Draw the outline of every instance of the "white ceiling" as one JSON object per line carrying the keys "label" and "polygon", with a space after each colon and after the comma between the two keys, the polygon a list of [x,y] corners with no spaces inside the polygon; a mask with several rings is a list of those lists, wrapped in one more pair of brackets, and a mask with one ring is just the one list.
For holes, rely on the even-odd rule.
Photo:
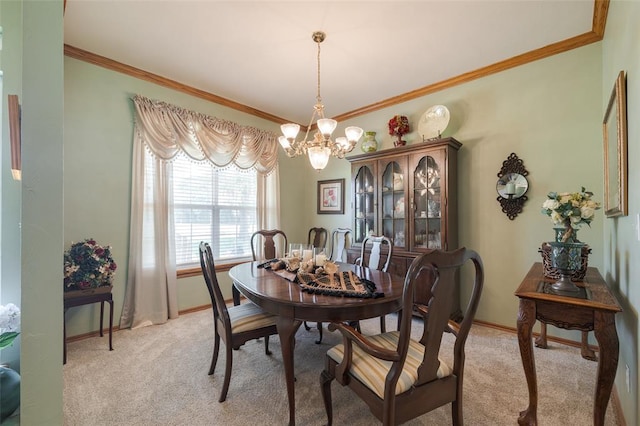
{"label": "white ceiling", "polygon": [[328,36],[321,46],[321,93],[327,116],[337,116],[495,63],[591,31],[595,0],[524,0],[330,1],[114,0],[67,0],[64,21],[64,43],[251,107],[303,125],[308,124],[315,101],[317,85],[316,45],[310,37],[315,30],[323,30]]}

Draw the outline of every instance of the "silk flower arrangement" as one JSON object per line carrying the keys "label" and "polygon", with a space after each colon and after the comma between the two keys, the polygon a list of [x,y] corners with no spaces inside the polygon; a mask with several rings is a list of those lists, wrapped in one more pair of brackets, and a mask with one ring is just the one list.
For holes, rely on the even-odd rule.
{"label": "silk flower arrangement", "polygon": [[85,289],[111,285],[113,281],[114,274],[117,267],[111,253],[111,246],[102,246],[97,244],[95,240],[90,238],[80,242],[72,244],[69,250],[64,253],[64,291]]}

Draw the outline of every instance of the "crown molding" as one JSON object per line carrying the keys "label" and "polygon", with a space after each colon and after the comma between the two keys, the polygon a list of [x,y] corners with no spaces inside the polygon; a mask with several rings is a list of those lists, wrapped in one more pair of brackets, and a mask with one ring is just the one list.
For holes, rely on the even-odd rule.
{"label": "crown molding", "polygon": [[[462,74],[446,80],[399,95],[332,117],[340,122],[370,113],[385,108],[478,79],[545,58],[603,40],[610,0],[594,0],[594,12],[591,31],[559,42],[548,45],[482,68]],[[276,123],[283,124],[290,121],[257,109],[140,69],[78,48],[70,45],[64,44],[64,54],[67,56],[166,87]]]}

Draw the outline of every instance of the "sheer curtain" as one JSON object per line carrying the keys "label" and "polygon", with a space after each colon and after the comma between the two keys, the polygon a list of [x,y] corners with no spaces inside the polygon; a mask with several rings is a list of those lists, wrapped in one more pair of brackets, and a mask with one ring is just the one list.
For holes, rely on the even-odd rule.
{"label": "sheer curtain", "polygon": [[135,113],[130,232],[130,246],[128,280],[120,323],[120,328],[137,327],[163,323],[178,316],[176,266],[175,260],[172,195],[171,188],[172,160],[181,152],[196,161],[209,161],[218,167],[226,167],[232,164],[241,169],[254,168],[258,173],[258,227],[266,229],[279,228],[279,186],[276,136],[272,133],[230,122],[136,95],[133,99]]}

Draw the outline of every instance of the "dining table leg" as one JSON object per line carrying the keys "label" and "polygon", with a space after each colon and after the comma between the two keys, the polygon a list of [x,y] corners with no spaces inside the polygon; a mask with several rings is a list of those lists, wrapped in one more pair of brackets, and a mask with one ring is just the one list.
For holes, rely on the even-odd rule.
{"label": "dining table leg", "polygon": [[293,317],[283,316],[278,316],[276,320],[276,326],[280,340],[284,367],[289,407],[289,426],[295,426],[295,385],[294,362],[294,357],[295,335],[302,322],[293,319]]}

